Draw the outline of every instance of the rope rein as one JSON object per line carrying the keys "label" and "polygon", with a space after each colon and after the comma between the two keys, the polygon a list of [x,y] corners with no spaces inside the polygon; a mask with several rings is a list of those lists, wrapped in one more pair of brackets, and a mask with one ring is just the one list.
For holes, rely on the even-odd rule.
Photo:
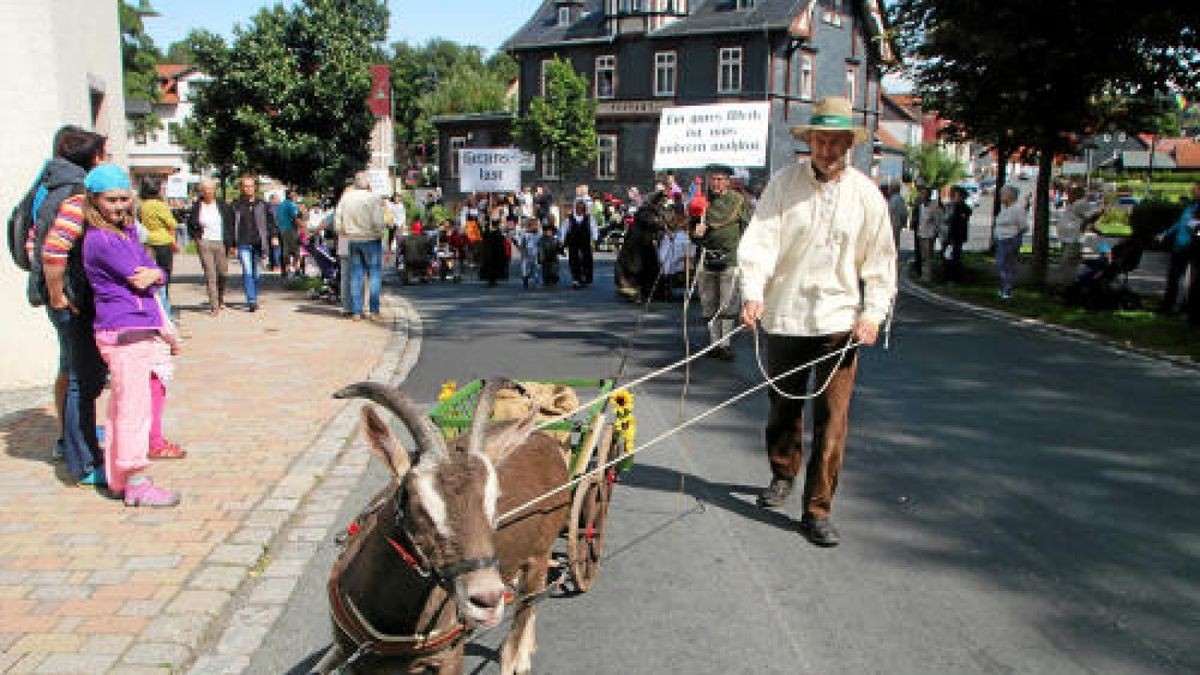
{"label": "rope rein", "polygon": [[[501,523],[554,495],[573,488],[587,478],[602,472],[659,443],[674,434],[692,426],[712,415],[736,403],[776,381],[783,379],[836,356],[843,357],[848,352],[862,344],[852,338],[842,347],[825,355],[795,367],[773,378],[769,378],[698,415],[661,433],[650,440],[611,461],[580,474],[566,483],[503,513],[497,521]],[[680,366],[687,358],[639,380],[643,381],[657,374]],[[694,359],[716,347],[715,342],[690,358]]]}

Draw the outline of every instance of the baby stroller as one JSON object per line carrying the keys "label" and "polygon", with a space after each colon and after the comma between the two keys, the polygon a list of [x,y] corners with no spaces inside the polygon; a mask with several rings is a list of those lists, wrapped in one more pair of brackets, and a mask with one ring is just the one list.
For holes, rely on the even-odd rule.
{"label": "baby stroller", "polygon": [[314,233],[304,245],[304,250],[314,261],[320,271],[321,287],[309,290],[309,298],[318,299],[333,303],[340,302],[340,266],[337,258],[326,243],[327,236],[319,236]]}
{"label": "baby stroller", "polygon": [[1062,291],[1065,304],[1092,310],[1136,310],[1142,307],[1141,297],[1128,287],[1128,274],[1137,268],[1140,263],[1144,249],[1143,245],[1131,237],[1109,248],[1104,242],[1096,249],[1100,256],[1096,259],[1085,262],[1085,267],[1077,276],[1076,280]]}
{"label": "baby stroller", "polygon": [[435,278],[444,281],[448,280],[456,283],[462,282],[461,265],[453,248],[447,242],[440,242],[436,245],[434,259],[432,265]]}

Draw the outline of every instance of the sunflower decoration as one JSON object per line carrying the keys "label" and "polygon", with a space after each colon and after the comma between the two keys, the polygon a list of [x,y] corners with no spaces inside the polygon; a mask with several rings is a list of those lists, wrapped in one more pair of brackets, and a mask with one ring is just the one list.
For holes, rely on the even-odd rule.
{"label": "sunflower decoration", "polygon": [[454,396],[457,391],[457,382],[454,380],[448,380],[442,384],[441,389],[436,400],[440,403],[442,403]]}
{"label": "sunflower decoration", "polygon": [[625,389],[621,389],[610,394],[610,400],[613,404],[618,417],[626,416],[632,413],[634,400],[633,394]]}

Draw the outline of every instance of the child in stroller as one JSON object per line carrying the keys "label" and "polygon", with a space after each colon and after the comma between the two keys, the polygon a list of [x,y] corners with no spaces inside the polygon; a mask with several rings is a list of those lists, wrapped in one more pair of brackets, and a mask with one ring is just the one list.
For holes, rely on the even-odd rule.
{"label": "child in stroller", "polygon": [[1130,310],[1139,309],[1142,303],[1139,295],[1128,287],[1128,274],[1139,266],[1145,246],[1133,238],[1128,238],[1112,246],[1102,241],[1097,247],[1097,257],[1084,262],[1084,267],[1074,282],[1064,290],[1064,300],[1067,304],[1093,310]]}
{"label": "child in stroller", "polygon": [[310,299],[320,299],[333,303],[340,302],[340,266],[337,258],[333,252],[336,248],[336,238],[331,236],[330,231],[324,230],[319,230],[310,234],[302,246],[303,250],[313,259],[320,272],[321,287],[309,290]]}

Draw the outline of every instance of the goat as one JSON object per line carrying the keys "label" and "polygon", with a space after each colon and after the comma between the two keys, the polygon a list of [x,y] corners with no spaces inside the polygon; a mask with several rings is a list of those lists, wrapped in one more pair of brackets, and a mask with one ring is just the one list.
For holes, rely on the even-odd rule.
{"label": "goat", "polygon": [[501,621],[508,594],[507,580],[515,580],[516,606],[511,629],[500,652],[501,674],[529,673],[535,645],[535,607],[530,599],[545,590],[551,549],[568,516],[569,493],[560,493],[519,514],[497,529],[498,515],[567,482],[568,474],[558,441],[534,429],[534,417],[488,425],[496,392],[515,383],[504,380],[484,383],[469,431],[448,444],[429,418],[399,391],[370,381],[351,385],[334,394],[337,398],[363,397],[382,405],[403,421],[418,447],[411,458],[371,405],[363,407],[362,421],[369,448],[391,471],[392,479],[357,520],[349,544],[330,571],[329,592],[334,628],[334,643],[314,672],[395,673],[461,673],[466,639],[476,626],[493,627]]}

